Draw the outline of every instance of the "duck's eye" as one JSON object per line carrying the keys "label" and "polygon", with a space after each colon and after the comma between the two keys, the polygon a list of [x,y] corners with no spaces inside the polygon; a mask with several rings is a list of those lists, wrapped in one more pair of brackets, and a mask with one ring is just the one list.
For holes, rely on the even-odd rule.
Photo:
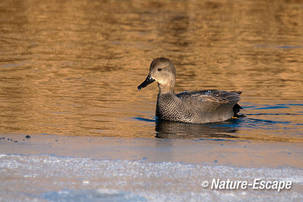
{"label": "duck's eye", "polygon": [[163,69],[159,68],[156,70],[160,71]]}

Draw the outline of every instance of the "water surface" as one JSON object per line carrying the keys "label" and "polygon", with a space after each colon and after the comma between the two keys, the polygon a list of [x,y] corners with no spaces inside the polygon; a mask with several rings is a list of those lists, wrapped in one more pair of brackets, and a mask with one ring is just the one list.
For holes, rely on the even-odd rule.
{"label": "water surface", "polygon": [[[0,3],[0,134],[54,134],[58,135],[138,137],[184,137],[293,142],[303,142],[303,105],[302,101],[303,79],[303,7],[301,1],[190,1],[87,1],[36,1],[32,0],[18,1],[5,0]],[[177,69],[177,78],[176,91],[207,89],[235,90],[243,92],[241,104],[247,117],[218,124],[196,125],[173,124],[158,127],[154,121],[157,86],[153,85],[138,92],[136,86],[145,78],[151,60],[160,56],[168,57],[174,62]]]}

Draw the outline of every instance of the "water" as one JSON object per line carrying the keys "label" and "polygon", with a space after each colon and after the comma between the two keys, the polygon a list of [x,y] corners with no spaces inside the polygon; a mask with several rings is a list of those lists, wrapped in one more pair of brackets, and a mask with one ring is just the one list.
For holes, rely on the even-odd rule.
{"label": "water", "polygon": [[[74,161],[72,151],[61,154],[62,146],[55,152],[50,149],[44,153],[44,143],[46,136],[58,136],[53,140],[69,136],[94,137],[98,138],[89,141],[84,139],[82,145],[88,152],[82,156],[83,161],[96,153],[96,159],[100,154],[96,148],[90,149],[91,142],[99,142],[101,146],[106,147],[107,159],[122,160],[118,153],[113,154],[110,147],[96,139],[107,137],[120,142],[119,147],[123,147],[125,142],[135,141],[135,150],[139,152],[144,148],[163,140],[164,150],[168,153],[185,143],[199,145],[185,147],[190,153],[178,152],[182,157],[172,155],[162,159],[160,154],[154,156],[153,161],[161,160],[166,163],[188,160],[189,165],[205,162],[221,161],[218,151],[199,149],[210,141],[214,148],[220,148],[220,144],[231,144],[236,147],[243,142],[258,145],[255,149],[261,148],[258,155],[253,152],[242,158],[243,164],[233,158],[236,152],[231,152],[231,158],[224,162],[227,166],[254,167],[284,166],[299,168],[303,167],[302,156],[303,128],[303,36],[303,2],[299,0],[289,1],[197,1],[193,0],[181,1],[176,0],[160,1],[114,1],[81,0],[67,1],[41,1],[27,0],[23,1],[3,0],[0,4],[0,137],[0,150],[2,155],[21,155],[28,154],[23,163],[26,165],[42,153],[49,159],[48,154],[54,154],[61,162],[60,155],[66,156]],[[155,123],[155,110],[157,87],[154,83],[138,93],[136,87],[145,79],[151,60],[160,56],[170,58],[175,64],[177,70],[176,93],[188,90],[213,89],[242,91],[240,104],[246,117],[235,120],[201,125],[165,122]],[[61,187],[50,187],[32,196],[41,200],[56,200],[59,196],[57,191],[66,189],[69,197],[91,194],[93,198],[101,194],[95,186],[81,192],[65,185]],[[129,197],[134,200],[142,201],[147,195],[140,195],[122,187],[113,186],[118,201]],[[24,144],[23,139],[25,135],[43,138],[34,144]],[[206,157],[210,151],[217,153],[218,158],[204,158],[194,155],[193,151],[200,152]],[[126,155],[124,161],[139,160],[145,156],[133,159],[132,155]],[[17,199],[21,195],[10,193],[5,199]],[[267,155],[267,150],[264,144],[275,151]],[[58,183],[63,179],[52,176],[53,181]],[[181,192],[178,196],[186,198],[189,193]],[[15,172],[14,168],[6,168],[7,173]],[[37,151],[27,154],[37,144]],[[142,138],[150,139],[148,143],[141,143]],[[23,175],[16,178],[18,183],[24,179]],[[229,197],[218,191],[218,197]],[[302,177],[302,171],[292,170]],[[271,162],[270,156],[277,158],[275,162]],[[15,137],[17,142],[6,139]],[[264,193],[263,199],[267,199],[268,193]],[[166,200],[157,196],[155,200]],[[264,171],[265,177],[271,171]],[[58,168],[51,167],[50,172]],[[152,192],[157,194],[160,188]],[[286,143],[287,147],[279,148]],[[151,153],[159,151],[155,148]],[[173,195],[171,200],[178,198]],[[57,148],[55,142],[52,148]]]}
{"label": "water", "polygon": [[[302,4],[298,2],[280,2],[249,1],[233,2],[181,1],[149,2],[125,1],[108,1],[38,2],[29,0],[20,2],[5,0],[0,3],[1,27],[0,82],[0,121],[2,134],[35,134],[82,135],[143,137],[155,137],[154,123],[139,122],[137,118],[154,119],[155,103],[157,91],[156,85],[151,86],[138,93],[136,87],[146,76],[150,62],[155,57],[164,56],[169,58],[175,63],[177,70],[177,81],[176,92],[213,88],[228,90],[239,90],[243,92],[241,104],[245,107],[244,113],[250,114],[247,120],[237,128],[236,136],[263,139],[302,142],[302,105],[303,71]],[[262,122],[263,118],[273,123]],[[271,106],[283,106],[277,108]]]}

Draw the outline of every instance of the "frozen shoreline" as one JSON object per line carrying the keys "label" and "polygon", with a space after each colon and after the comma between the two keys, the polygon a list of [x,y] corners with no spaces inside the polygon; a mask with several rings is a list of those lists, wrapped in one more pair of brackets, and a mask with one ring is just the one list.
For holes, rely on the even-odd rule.
{"label": "frozen shoreline", "polygon": [[[27,139],[20,135],[10,135],[11,140],[0,140],[0,201],[76,201],[162,201],[182,201],[186,200],[199,201],[229,200],[238,201],[250,198],[256,201],[288,201],[303,200],[303,180],[302,157],[302,144],[286,143],[269,143],[191,140],[171,140],[135,138],[73,137],[46,135],[42,136],[37,135]],[[201,186],[202,181],[216,179],[244,180],[251,181],[256,178],[278,180],[290,180],[294,183],[291,190],[284,190],[280,192],[267,190],[212,190]]]}
{"label": "frozen shoreline", "polygon": [[77,157],[92,158],[106,160],[146,160],[150,162],[173,162],[196,163],[213,163],[219,165],[226,165],[242,167],[286,167],[303,168],[303,143],[274,142],[252,141],[216,139],[170,139],[148,138],[129,138],[107,137],[83,136],[34,135],[30,138],[25,138],[26,135],[0,135],[0,154],[41,154],[71,157]]}

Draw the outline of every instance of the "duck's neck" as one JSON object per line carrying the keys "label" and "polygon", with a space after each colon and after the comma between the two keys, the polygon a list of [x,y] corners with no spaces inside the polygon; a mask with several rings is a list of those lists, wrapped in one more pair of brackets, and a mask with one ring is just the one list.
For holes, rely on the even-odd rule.
{"label": "duck's neck", "polygon": [[158,84],[159,92],[159,94],[174,94],[174,86],[168,85],[162,85]]}

